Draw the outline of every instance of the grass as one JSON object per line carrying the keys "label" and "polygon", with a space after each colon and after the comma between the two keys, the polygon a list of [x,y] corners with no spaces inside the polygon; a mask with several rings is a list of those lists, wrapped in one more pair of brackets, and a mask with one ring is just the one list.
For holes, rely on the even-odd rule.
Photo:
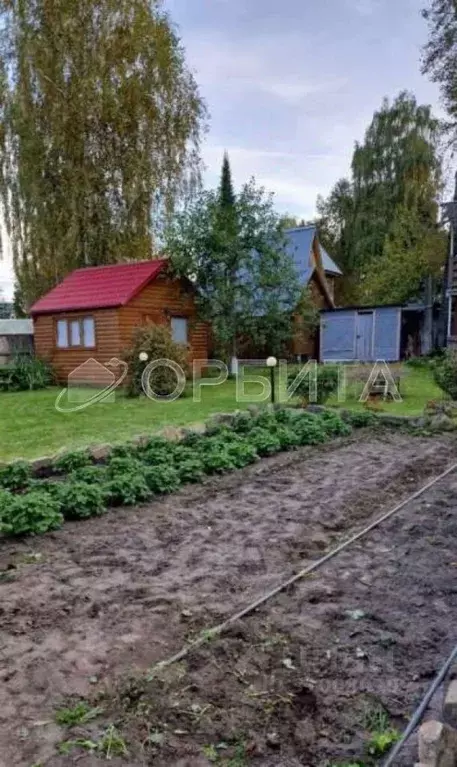
{"label": "grass", "polygon": [[[55,388],[33,392],[0,393],[0,461],[8,461],[20,458],[30,459],[84,447],[91,444],[120,443],[140,434],[151,433],[168,426],[183,426],[205,422],[211,415],[246,407],[255,402],[260,389],[259,384],[245,383],[246,402],[237,402],[235,380],[230,380],[221,385],[202,387],[201,402],[194,402],[190,395],[171,403],[152,401],[145,397],[131,399],[118,392],[114,402],[99,403],[77,412],[61,413],[56,410],[55,402],[60,390]],[[443,394],[434,382],[430,369],[426,367],[413,368],[406,366],[407,374],[401,382],[401,393],[404,400],[400,403],[379,401],[381,411],[407,415],[420,415],[427,400],[443,399]],[[345,403],[338,403],[336,395],[329,400],[328,405],[361,410],[365,406],[357,401],[364,384],[349,386]],[[267,373],[262,368],[252,371],[257,375]]]}
{"label": "grass", "polygon": [[[405,372],[400,382],[400,392],[403,402],[377,400],[377,411],[399,415],[412,416],[421,415],[427,402],[433,400],[442,400],[445,396],[442,391],[434,381],[431,369],[426,365],[418,367],[404,365],[402,368]],[[361,410],[365,409],[365,404],[358,402],[364,386],[363,382],[348,384],[346,402],[339,403],[336,395],[331,397],[327,404],[331,406]],[[367,379],[371,368],[367,365]]]}

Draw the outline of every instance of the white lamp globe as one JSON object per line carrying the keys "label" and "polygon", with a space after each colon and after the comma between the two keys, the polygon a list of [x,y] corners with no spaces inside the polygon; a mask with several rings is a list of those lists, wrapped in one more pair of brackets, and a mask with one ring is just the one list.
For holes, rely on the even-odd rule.
{"label": "white lamp globe", "polygon": [[277,358],[273,356],[271,356],[267,358],[266,363],[267,367],[272,368],[276,367],[277,363]]}
{"label": "white lamp globe", "polygon": [[148,356],[147,352],[143,351],[139,353],[139,359],[141,362],[145,362],[148,360]]}

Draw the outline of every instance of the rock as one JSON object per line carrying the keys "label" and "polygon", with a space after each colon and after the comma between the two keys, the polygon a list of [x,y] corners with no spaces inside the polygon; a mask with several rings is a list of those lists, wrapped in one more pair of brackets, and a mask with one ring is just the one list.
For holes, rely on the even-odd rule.
{"label": "rock", "polygon": [[30,462],[32,473],[36,476],[46,475],[50,473],[52,469],[53,465],[53,458],[48,456],[36,459]]}
{"label": "rock", "polygon": [[221,413],[213,416],[211,420],[212,424],[223,425],[227,425],[229,426],[233,423],[234,413]]}
{"label": "rock", "polygon": [[309,412],[319,414],[325,412],[326,408],[322,406],[315,404],[310,404],[306,407],[306,411]]}
{"label": "rock", "polygon": [[433,767],[455,767],[457,760],[457,731],[447,725],[437,721],[431,720],[421,726],[419,732],[419,761]]}
{"label": "rock", "polygon": [[451,431],[455,429],[455,425],[451,418],[444,414],[439,414],[430,418],[429,425],[430,430],[434,432]]}
{"label": "rock", "polygon": [[112,446],[108,444],[101,444],[90,448],[90,453],[94,461],[99,462],[107,460],[112,450]]}
{"label": "rock", "polygon": [[452,727],[457,728],[457,679],[453,679],[449,684],[446,693],[444,703],[443,714],[445,723],[446,723]]}
{"label": "rock", "polygon": [[266,735],[266,742],[269,747],[277,749],[280,748],[280,738],[278,732],[274,731],[270,732]]}

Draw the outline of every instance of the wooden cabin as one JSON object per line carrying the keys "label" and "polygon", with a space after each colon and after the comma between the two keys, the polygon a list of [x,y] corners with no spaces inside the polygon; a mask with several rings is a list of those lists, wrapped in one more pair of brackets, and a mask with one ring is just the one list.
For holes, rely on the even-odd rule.
{"label": "wooden cabin", "polygon": [[166,259],[150,261],[84,268],[73,272],[34,305],[30,310],[33,320],[36,355],[51,364],[59,381],[64,382],[82,366],[89,380],[85,383],[104,384],[107,364],[122,358],[131,345],[134,329],[149,322],[169,325],[174,341],[188,345],[190,364],[195,360],[207,361],[207,325],[197,319],[194,289],[189,281],[171,276]]}

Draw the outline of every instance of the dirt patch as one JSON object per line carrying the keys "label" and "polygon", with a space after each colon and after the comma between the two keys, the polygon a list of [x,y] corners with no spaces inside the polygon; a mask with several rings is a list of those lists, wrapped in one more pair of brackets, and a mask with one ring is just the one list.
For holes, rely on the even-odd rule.
{"label": "dirt patch", "polygon": [[[388,434],[272,458],[261,465],[184,491],[146,507],[109,513],[103,518],[69,525],[57,533],[22,543],[4,543],[0,552],[0,765],[28,767],[36,763],[57,767],[100,763],[80,750],[67,756],[56,756],[55,744],[69,736],[53,722],[53,711],[69,696],[85,696],[105,689],[126,672],[140,674],[182,646],[186,641],[246,604],[322,553],[330,544],[405,497],[450,464],[456,447],[452,438],[424,439]],[[129,742],[128,764],[205,765],[220,753],[245,764],[320,765],[361,752],[366,710],[381,704],[400,723],[453,643],[452,611],[457,599],[455,558],[457,481],[454,477],[430,493],[359,546],[343,554],[316,577],[279,596],[251,618],[148,685],[123,681],[121,695],[106,721],[118,723]],[[83,730],[95,737],[99,723]],[[364,614],[359,620],[348,615],[358,609]]]}

